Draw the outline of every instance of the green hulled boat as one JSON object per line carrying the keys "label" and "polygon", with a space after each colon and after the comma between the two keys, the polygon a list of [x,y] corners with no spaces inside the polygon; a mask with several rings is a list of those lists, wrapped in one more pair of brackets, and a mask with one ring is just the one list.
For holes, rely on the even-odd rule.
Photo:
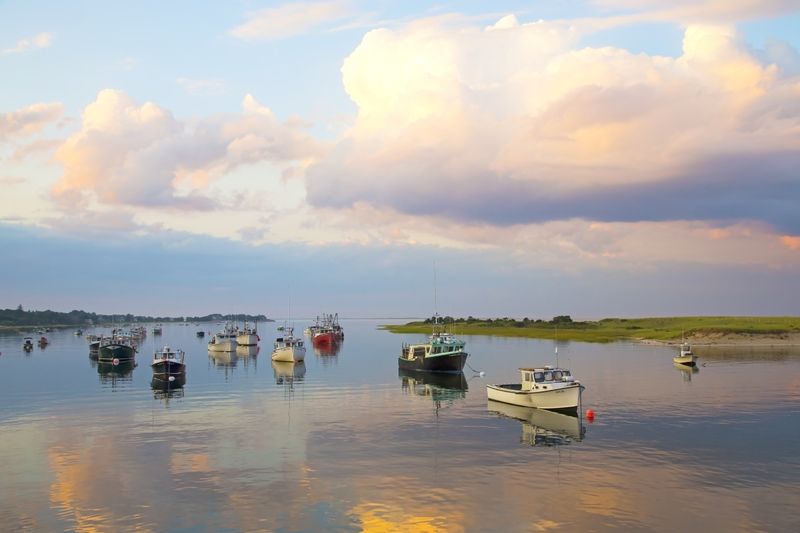
{"label": "green hulled boat", "polygon": [[116,337],[106,338],[101,341],[98,352],[98,361],[103,362],[118,362],[116,363],[131,361],[134,359],[136,351],[131,341],[123,337],[115,336]]}

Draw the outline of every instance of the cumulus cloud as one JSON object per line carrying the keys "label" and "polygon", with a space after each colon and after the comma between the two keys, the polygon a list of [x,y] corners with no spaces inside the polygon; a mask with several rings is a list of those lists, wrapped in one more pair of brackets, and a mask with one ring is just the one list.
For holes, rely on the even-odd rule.
{"label": "cumulus cloud", "polygon": [[295,2],[267,8],[260,9],[249,14],[245,23],[231,30],[231,34],[235,37],[247,40],[276,40],[304,33],[328,23],[340,20],[351,13],[349,2],[341,1],[321,1],[319,2]]}
{"label": "cumulus cloud", "polygon": [[92,200],[103,204],[155,207],[160,206],[187,209],[211,209],[218,203],[203,194],[203,189],[213,180],[243,165],[265,161],[288,165],[314,157],[320,148],[305,132],[305,125],[293,119],[282,124],[269,108],[261,105],[250,95],[244,97],[242,113],[208,117],[191,122],[178,120],[167,110],[149,101],[140,105],[124,92],[104,89],[83,112],[81,129],[69,137],[57,151],[57,159],[64,165],[64,173],[52,189],[56,198],[70,205],[85,205]]}
{"label": "cumulus cloud", "polygon": [[800,233],[800,186],[795,169],[800,167],[800,79],[777,63],[760,60],[730,26],[693,25],[686,28],[682,55],[675,58],[632,53],[618,48],[580,48],[580,35],[573,25],[542,22],[521,24],[512,16],[486,28],[444,26],[435,21],[419,21],[396,30],[382,29],[369,32],[341,68],[346,91],[359,108],[356,122],[336,148],[308,172],[308,199],[314,205],[346,209],[360,202],[415,215],[437,215],[460,221],[476,220],[495,225],[523,224],[576,218],[612,222],[684,220],[761,220],[794,234]]}
{"label": "cumulus cloud", "polygon": [[60,118],[63,112],[63,104],[55,102],[53,103],[37,103],[19,110],[5,113],[0,113],[0,143],[14,136],[26,136],[39,132],[47,125],[54,122]]}
{"label": "cumulus cloud", "polygon": [[31,50],[45,48],[49,47],[52,43],[54,35],[51,33],[40,33],[32,37],[19,40],[13,47],[2,49],[0,49],[0,55],[8,55],[22,53]]}

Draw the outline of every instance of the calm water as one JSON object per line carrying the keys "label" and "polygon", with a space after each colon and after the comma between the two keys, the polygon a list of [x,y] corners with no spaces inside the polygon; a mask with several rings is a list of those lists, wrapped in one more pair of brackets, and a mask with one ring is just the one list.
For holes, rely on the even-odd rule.
{"label": "calm water", "polygon": [[[612,529],[667,531],[800,531],[800,350],[696,349],[702,365],[695,373],[673,367],[670,348],[622,344],[559,344],[560,359],[586,386],[583,407],[597,413],[593,424],[568,416],[487,405],[485,383],[517,381],[517,366],[552,363],[552,342],[466,336],[470,366],[487,373],[483,379],[472,374],[428,383],[398,376],[396,357],[402,342],[422,338],[385,333],[369,321],[343,321],[347,337],[338,354],[308,353],[304,366],[277,366],[269,359],[276,324],[261,325],[261,353],[212,359],[194,332],[219,327],[165,325],[163,337],[147,336],[132,372],[109,373],[89,360],[86,341],[68,331],[47,334],[52,343],[27,355],[21,349],[22,335],[1,333],[0,341],[0,530],[141,531],[537,531],[551,529],[593,531]],[[187,384],[176,392],[151,389],[151,352],[166,343],[187,351]]]}

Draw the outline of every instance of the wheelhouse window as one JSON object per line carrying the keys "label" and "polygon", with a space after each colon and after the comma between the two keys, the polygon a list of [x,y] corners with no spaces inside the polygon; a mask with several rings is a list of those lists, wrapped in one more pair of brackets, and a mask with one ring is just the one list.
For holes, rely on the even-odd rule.
{"label": "wheelhouse window", "polygon": [[547,381],[552,381],[553,379],[553,377],[552,372],[545,372],[544,375],[544,380]]}
{"label": "wheelhouse window", "polygon": [[534,379],[536,382],[540,382],[544,381],[544,374],[541,372],[535,372],[534,375]]}
{"label": "wheelhouse window", "polygon": [[557,381],[563,380],[562,379],[563,375],[561,371],[555,371],[553,374],[553,379]]}

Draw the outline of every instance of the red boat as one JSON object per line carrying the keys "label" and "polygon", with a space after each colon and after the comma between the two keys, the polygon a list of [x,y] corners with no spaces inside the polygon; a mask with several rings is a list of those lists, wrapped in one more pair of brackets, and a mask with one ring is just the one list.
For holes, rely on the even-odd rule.
{"label": "red boat", "polygon": [[329,345],[339,341],[340,339],[332,329],[325,329],[315,333],[312,339],[314,346],[325,345]]}
{"label": "red boat", "polygon": [[341,327],[338,322],[338,313],[331,315],[323,315],[323,320],[321,325],[315,328],[312,338],[313,346],[325,346],[332,345],[341,341],[344,337],[343,329]]}

